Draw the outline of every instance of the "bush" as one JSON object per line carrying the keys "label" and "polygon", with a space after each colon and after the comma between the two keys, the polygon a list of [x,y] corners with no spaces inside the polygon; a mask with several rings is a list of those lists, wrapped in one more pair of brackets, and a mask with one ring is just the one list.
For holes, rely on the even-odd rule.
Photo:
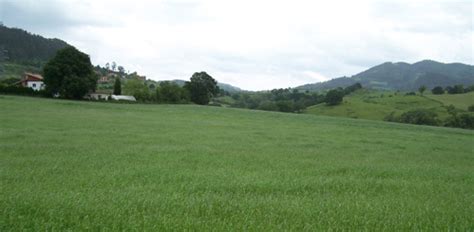
{"label": "bush", "polygon": [[453,115],[449,118],[446,120],[444,125],[448,127],[454,127],[468,129],[474,129],[474,115],[470,115],[470,114],[465,113],[460,115]]}
{"label": "bush", "polygon": [[470,105],[468,108],[469,113],[470,112],[474,112],[474,105]]}
{"label": "bush", "polygon": [[275,102],[267,100],[268,101],[264,101],[259,104],[258,108],[259,110],[272,111],[278,111],[279,109],[279,108]]}
{"label": "bush", "polygon": [[399,119],[399,122],[412,124],[423,125],[439,125],[438,119],[437,118],[437,114],[428,110],[424,109],[418,109],[414,110],[408,111],[402,114]]}
{"label": "bush", "polygon": [[329,105],[337,105],[342,103],[344,95],[344,91],[340,89],[334,89],[327,92],[325,99],[326,104]]}
{"label": "bush", "polygon": [[404,95],[406,96],[414,96],[417,94],[414,92],[409,92]]}
{"label": "bush", "polygon": [[278,108],[278,111],[285,112],[294,112],[294,105],[293,101],[289,100],[284,100],[280,101],[277,101],[276,104]]}
{"label": "bush", "polygon": [[431,90],[433,94],[438,95],[444,94],[444,90],[441,86],[437,86],[435,87]]}
{"label": "bush", "polygon": [[460,94],[464,93],[464,89],[463,85],[456,85],[453,87],[450,86],[446,87],[446,92],[447,90],[448,94]]}
{"label": "bush", "polygon": [[0,84],[0,93],[5,94],[19,95],[26,96],[35,96],[48,97],[49,95],[44,90],[36,91],[30,88],[25,87],[21,86],[8,86]]}

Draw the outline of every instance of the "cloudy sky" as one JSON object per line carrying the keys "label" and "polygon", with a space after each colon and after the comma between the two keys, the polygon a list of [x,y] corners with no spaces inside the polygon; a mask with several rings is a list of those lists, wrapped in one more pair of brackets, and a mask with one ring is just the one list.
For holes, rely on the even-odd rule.
{"label": "cloudy sky", "polygon": [[402,61],[410,63],[425,59],[431,59],[443,62],[459,62],[473,64],[474,29],[473,2],[469,0],[421,1],[384,0],[372,1],[260,0],[139,0],[129,1],[107,0],[0,0],[0,20],[7,26],[21,28],[40,35],[62,39],[90,55],[93,63],[102,65],[113,60],[128,70],[135,71],[155,80],[174,79],[188,79],[195,71],[206,71],[218,81],[235,85],[248,90],[257,90],[295,86],[327,80],[342,76],[350,76],[371,67],[387,61]]}

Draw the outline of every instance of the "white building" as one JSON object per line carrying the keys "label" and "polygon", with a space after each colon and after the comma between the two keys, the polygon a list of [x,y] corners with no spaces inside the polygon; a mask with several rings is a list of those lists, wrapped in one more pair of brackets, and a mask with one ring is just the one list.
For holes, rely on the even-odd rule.
{"label": "white building", "polygon": [[24,77],[23,78],[20,82],[20,84],[24,87],[32,88],[32,89],[36,91],[43,90],[45,87],[45,85],[43,81],[43,77],[41,75],[29,73],[25,73]]}
{"label": "white building", "polygon": [[132,101],[136,101],[135,97],[134,96],[122,95],[111,95],[111,98],[114,100]]}

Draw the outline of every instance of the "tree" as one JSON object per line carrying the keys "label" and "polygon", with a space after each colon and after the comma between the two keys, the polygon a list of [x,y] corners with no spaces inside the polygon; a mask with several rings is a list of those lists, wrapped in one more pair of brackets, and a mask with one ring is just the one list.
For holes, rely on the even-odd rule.
{"label": "tree", "polygon": [[469,113],[470,112],[474,112],[474,105],[470,105],[468,108]]}
{"label": "tree", "polygon": [[450,86],[446,87],[446,92],[447,90],[448,94],[459,94],[464,93],[464,89],[463,85],[456,85],[452,87]]}
{"label": "tree", "polygon": [[115,71],[116,67],[117,67],[116,62],[112,62],[112,66],[111,64],[112,71]]}
{"label": "tree", "polygon": [[349,86],[344,89],[345,96],[346,95],[347,95],[357,90],[362,88],[362,85],[360,83],[356,83],[354,84]]}
{"label": "tree", "polygon": [[424,86],[420,86],[418,90],[419,90],[420,94],[423,95],[423,93],[426,89],[426,86],[422,85]]}
{"label": "tree", "polygon": [[119,72],[119,73],[124,74],[125,72],[125,70],[123,66],[118,66],[117,68]]}
{"label": "tree", "polygon": [[328,91],[325,98],[325,101],[327,105],[337,105],[341,103],[342,103],[344,95],[344,91],[341,89],[334,89],[329,91]]}
{"label": "tree", "polygon": [[56,94],[60,94],[61,97],[73,99],[81,99],[88,92],[95,90],[97,83],[97,77],[94,72],[89,56],[83,53],[71,46],[69,46],[58,51],[54,57],[46,64],[43,70],[44,78],[44,82],[46,85],[46,92],[52,95]]}
{"label": "tree", "polygon": [[159,102],[168,103],[184,103],[188,101],[188,95],[185,89],[177,84],[169,81],[163,81],[162,83],[161,81],[159,88],[156,89],[156,93],[157,99]]}
{"label": "tree", "polygon": [[414,110],[408,111],[404,113],[400,116],[400,122],[405,123],[423,125],[438,125],[439,123],[437,118],[437,114],[431,111],[424,109],[416,109]]}
{"label": "tree", "polygon": [[121,81],[119,77],[118,76],[115,80],[113,94],[116,95],[121,95],[122,90],[121,87]]}
{"label": "tree", "polygon": [[438,95],[444,94],[444,90],[441,86],[437,86],[433,88],[432,91],[433,94]]}
{"label": "tree", "polygon": [[191,101],[197,104],[204,105],[208,104],[210,100],[214,95],[218,94],[219,90],[217,83],[212,77],[205,72],[201,72],[199,73],[194,73],[191,78],[190,81],[185,83],[185,88],[189,91],[190,95]]}
{"label": "tree", "polygon": [[144,101],[148,100],[150,96],[149,89],[143,82],[137,79],[131,79],[126,82],[124,86],[124,90],[125,94],[134,96],[137,100]]}
{"label": "tree", "polygon": [[110,64],[108,62],[105,64],[105,68],[108,70],[110,70]]}

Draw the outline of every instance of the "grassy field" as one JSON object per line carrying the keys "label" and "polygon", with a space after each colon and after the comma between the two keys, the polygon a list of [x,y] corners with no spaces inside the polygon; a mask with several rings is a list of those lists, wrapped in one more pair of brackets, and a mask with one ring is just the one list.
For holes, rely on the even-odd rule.
{"label": "grassy field", "polygon": [[375,120],[382,120],[393,111],[395,115],[399,115],[407,111],[421,108],[430,110],[438,114],[440,119],[446,119],[449,115],[446,107],[452,104],[457,108],[463,111],[467,111],[467,107],[471,104],[474,104],[474,93],[451,95],[435,95],[427,94],[423,96],[418,95],[412,96],[407,96],[403,93],[387,92],[368,90],[361,90],[344,97],[344,102],[340,105],[332,106],[328,106],[324,103],[307,108],[306,113],[310,114],[332,116],[356,118]]}
{"label": "grassy field", "polygon": [[319,116],[188,105],[153,105],[97,103],[7,96],[0,96],[0,231],[129,230],[147,231],[178,230],[220,231],[235,230],[265,231],[274,230],[312,231],[319,230],[373,230],[474,231],[474,131]]}
{"label": "grassy field", "polygon": [[460,94],[450,94],[436,95],[430,94],[425,96],[429,98],[439,102],[446,106],[451,105],[455,106],[457,108],[462,110],[467,111],[469,106],[474,105],[474,92],[468,92],[470,93]]}
{"label": "grassy field", "polygon": [[20,78],[23,76],[24,72],[27,72],[40,73],[40,68],[36,67],[32,65],[26,65],[17,63],[9,62],[0,62],[0,82],[2,79],[13,78]]}

